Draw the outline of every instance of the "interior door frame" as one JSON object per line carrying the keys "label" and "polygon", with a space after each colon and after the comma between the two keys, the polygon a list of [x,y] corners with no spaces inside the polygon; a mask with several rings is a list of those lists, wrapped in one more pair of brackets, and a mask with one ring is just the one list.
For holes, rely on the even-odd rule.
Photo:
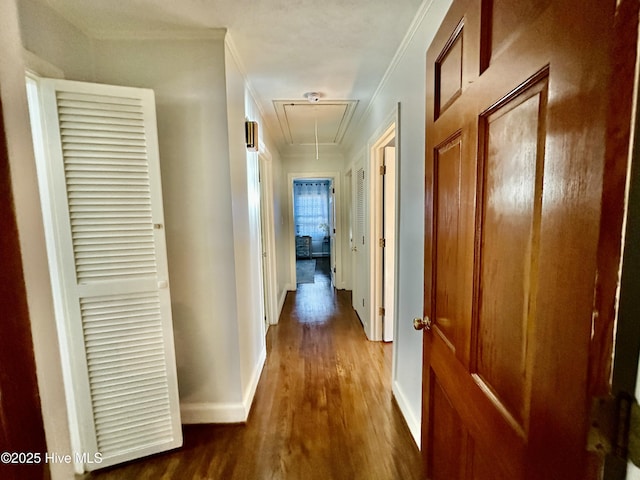
{"label": "interior door frame", "polygon": [[[36,324],[28,297],[26,277],[19,230],[18,212],[15,204],[14,183],[11,173],[12,160],[5,126],[3,101],[0,97],[0,191],[1,203],[0,212],[3,228],[2,248],[0,252],[3,267],[2,292],[0,298],[4,307],[11,311],[12,321],[3,321],[0,325],[0,332],[4,338],[11,338],[10,345],[5,345],[0,356],[0,390],[3,394],[0,400],[0,444],[9,450],[28,452],[43,452],[47,450],[43,413],[43,406],[38,383],[32,322],[35,329]],[[48,477],[51,472],[46,462],[36,462],[36,465],[22,464],[0,465],[0,473],[10,479],[21,478],[32,475],[43,478]]]}
{"label": "interior door frame", "polygon": [[[635,0],[622,0],[617,4],[612,53],[612,68],[611,91],[617,92],[609,99],[608,132],[617,132],[607,136],[604,182],[598,254],[598,278],[596,286],[595,305],[597,313],[590,354],[590,394],[595,397],[614,396],[622,392],[638,398],[640,391],[638,380],[640,348],[640,325],[637,320],[640,303],[637,298],[640,251],[637,246],[640,238],[640,164],[640,104],[638,98],[638,78],[640,67],[638,60],[639,6]],[[629,461],[610,454],[605,457],[604,479],[640,478],[640,470]]]}
{"label": "interior door frame", "polygon": [[330,184],[331,191],[329,193],[329,249],[330,271],[331,286],[336,287],[336,277],[335,252],[336,242],[335,244],[336,234],[336,205],[335,200],[336,196],[335,187],[332,180]]}
{"label": "interior door frame", "polygon": [[343,234],[341,229],[342,221],[342,201],[341,174],[338,172],[327,172],[320,171],[316,172],[288,173],[287,178],[287,186],[289,206],[288,210],[289,214],[289,232],[288,237],[290,240],[289,257],[291,290],[297,291],[296,276],[296,262],[294,212],[294,180],[328,179],[332,181],[333,188],[335,189],[335,205],[336,215],[334,227],[336,231],[335,234],[331,233],[335,238],[335,259],[330,259],[335,266],[336,270],[335,274],[336,282],[335,288],[343,288],[344,282],[342,271],[342,242]]}
{"label": "interior door frame", "polygon": [[[369,258],[371,276],[369,283],[369,302],[371,306],[369,310],[369,319],[370,331],[366,334],[371,341],[384,341],[383,316],[379,314],[379,307],[389,308],[383,302],[382,294],[384,285],[383,266],[383,253],[377,241],[384,237],[382,196],[383,192],[383,176],[379,173],[384,161],[385,147],[395,140],[396,146],[395,164],[396,174],[391,185],[391,191],[386,192],[385,202],[393,201],[393,207],[396,213],[393,229],[394,237],[397,238],[398,228],[398,184],[399,150],[397,146],[399,118],[399,106],[396,106],[383,124],[374,136],[369,148],[369,178],[371,179],[368,191],[369,201],[369,225],[368,232],[370,241]],[[393,255],[395,268],[391,271],[394,294],[394,298],[397,298],[397,249],[387,253]],[[391,307],[393,318],[397,318],[397,306],[395,302]],[[397,323],[395,321],[393,338],[394,337]]]}

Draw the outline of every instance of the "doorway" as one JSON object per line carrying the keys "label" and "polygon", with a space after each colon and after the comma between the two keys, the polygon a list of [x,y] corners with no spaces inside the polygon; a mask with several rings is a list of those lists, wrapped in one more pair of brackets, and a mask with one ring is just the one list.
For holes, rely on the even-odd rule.
{"label": "doorway", "polygon": [[321,275],[328,275],[332,288],[343,288],[341,261],[341,252],[340,177],[338,173],[313,173],[289,174],[288,183],[290,189],[290,236],[292,248],[290,250],[290,273],[291,283],[290,290],[297,290],[299,285],[315,282],[316,268]]}
{"label": "doorway", "polygon": [[396,122],[392,121],[374,143],[370,152],[372,176],[371,188],[372,208],[371,236],[373,240],[370,252],[372,269],[371,288],[371,297],[374,302],[374,307],[371,312],[372,339],[390,342],[394,339],[395,322],[396,256],[396,173],[397,165],[396,142]]}
{"label": "doorway", "polygon": [[293,212],[295,236],[296,271],[296,285],[315,283],[316,273],[321,275],[317,278],[326,277],[333,283],[331,272],[331,238],[334,231],[333,199],[334,195],[333,181],[327,177],[317,179],[298,179],[293,181]]}

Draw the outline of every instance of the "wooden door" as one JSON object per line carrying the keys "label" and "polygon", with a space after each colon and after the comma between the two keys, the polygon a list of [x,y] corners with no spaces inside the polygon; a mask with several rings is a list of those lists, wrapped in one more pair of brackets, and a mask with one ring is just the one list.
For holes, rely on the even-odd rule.
{"label": "wooden door", "polygon": [[588,408],[587,381],[603,169],[608,70],[607,66],[614,1],[455,0],[427,53],[425,278],[424,313],[433,323],[424,336],[423,448],[427,478],[438,480],[586,479],[589,475],[585,450]]}

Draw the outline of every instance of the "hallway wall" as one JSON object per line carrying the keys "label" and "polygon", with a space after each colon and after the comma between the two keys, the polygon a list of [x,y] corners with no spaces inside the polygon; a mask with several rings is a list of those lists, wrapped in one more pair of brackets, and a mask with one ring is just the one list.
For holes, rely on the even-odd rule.
{"label": "hallway wall", "polygon": [[234,222],[231,209],[230,155],[227,122],[224,35],[223,31],[203,39],[161,39],[145,40],[131,39],[96,41],[96,81],[152,88],[156,95],[158,126],[173,316],[180,394],[184,422],[205,421],[212,416],[213,405],[239,405],[242,401],[240,381],[239,334],[237,322],[224,320],[237,319],[235,250],[233,234]]}
{"label": "hallway wall", "polygon": [[[225,44],[225,31],[208,31],[174,38],[133,38],[100,40],[89,38],[50,9],[25,0],[21,0],[19,15],[23,44],[34,54],[69,79],[150,88],[155,90],[174,330],[183,422],[240,422],[246,418],[264,358],[264,337],[253,323],[260,324],[258,292],[254,283],[248,298],[245,287],[248,282],[255,282],[252,271],[238,262],[255,243],[249,241],[255,233],[246,226],[250,219],[248,182],[253,181],[247,169],[236,170],[232,179],[231,162],[246,156],[244,145],[244,114],[249,109],[243,75],[229,62]],[[228,127],[229,118],[241,117],[242,123]],[[66,412],[63,403],[57,405],[58,411]],[[273,155],[274,163],[280,162],[277,153]]]}
{"label": "hallway wall", "polygon": [[359,125],[358,132],[349,148],[349,161],[356,161],[363,152],[366,156],[365,165],[369,165],[369,146],[376,140],[375,136],[400,102],[400,122],[397,126],[399,160],[398,165],[399,187],[398,191],[399,209],[399,229],[397,233],[397,301],[393,380],[394,393],[415,439],[419,445],[420,439],[421,400],[422,371],[418,366],[422,364],[422,334],[413,330],[411,319],[422,316],[423,289],[424,172],[425,92],[426,51],[452,0],[425,0],[383,80],[365,118]]}
{"label": "hallway wall", "polygon": [[[175,296],[174,321],[176,325],[181,392],[185,401],[193,405],[241,405],[244,385],[251,369],[242,365],[240,343],[246,346],[256,356],[253,340],[243,341],[238,320],[236,255],[233,234],[232,202],[234,194],[230,187],[229,142],[224,41],[219,37],[146,42],[136,39],[101,41],[88,38],[50,11],[39,10],[27,0],[20,0],[24,46],[63,71],[68,78],[140,85],[157,89],[157,99],[172,292]],[[367,147],[373,136],[399,101],[401,105],[399,133],[400,145],[398,322],[392,387],[416,440],[419,435],[421,392],[421,336],[411,329],[410,320],[422,313],[422,269],[416,266],[422,264],[424,123],[424,54],[451,0],[426,0],[398,56],[391,66],[346,155],[323,156],[321,165],[311,157],[290,157],[274,161],[275,220],[278,269],[278,292],[281,296],[291,285],[289,252],[293,240],[289,238],[289,189],[286,179],[290,172],[340,171],[344,190],[346,165]],[[339,288],[351,288],[350,262],[344,261]],[[346,225],[342,223],[342,255],[350,259]],[[343,219],[347,219],[348,202],[343,200]],[[202,228],[202,222],[216,227]]]}
{"label": "hallway wall", "polygon": [[263,296],[262,263],[260,188],[260,171],[258,153],[247,150],[245,140],[245,120],[257,121],[259,125],[258,130],[258,144],[267,142],[260,113],[250,94],[248,94],[239,60],[235,57],[232,40],[228,38],[225,44],[225,71],[227,95],[227,123],[229,142],[233,227],[233,238],[235,246],[236,282],[236,300],[238,315],[238,330],[240,345],[240,375],[243,400],[248,415],[249,410],[266,357],[265,328],[265,308]]}
{"label": "hallway wall", "polygon": [[18,8],[23,47],[30,52],[37,52],[39,57],[60,69],[64,73],[66,78],[81,81],[94,81],[94,70],[93,41],[89,38],[79,29],[61,17],[52,9],[37,3],[32,0],[14,0]]}

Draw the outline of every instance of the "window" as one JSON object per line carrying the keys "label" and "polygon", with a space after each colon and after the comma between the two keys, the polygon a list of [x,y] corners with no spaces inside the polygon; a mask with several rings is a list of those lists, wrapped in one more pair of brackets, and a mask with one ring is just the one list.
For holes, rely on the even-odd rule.
{"label": "window", "polygon": [[294,214],[295,232],[296,236],[308,236],[312,237],[313,251],[318,251],[317,246],[322,247],[322,243],[325,238],[329,236],[329,208],[330,180],[314,180],[304,181],[296,180],[294,183]]}

